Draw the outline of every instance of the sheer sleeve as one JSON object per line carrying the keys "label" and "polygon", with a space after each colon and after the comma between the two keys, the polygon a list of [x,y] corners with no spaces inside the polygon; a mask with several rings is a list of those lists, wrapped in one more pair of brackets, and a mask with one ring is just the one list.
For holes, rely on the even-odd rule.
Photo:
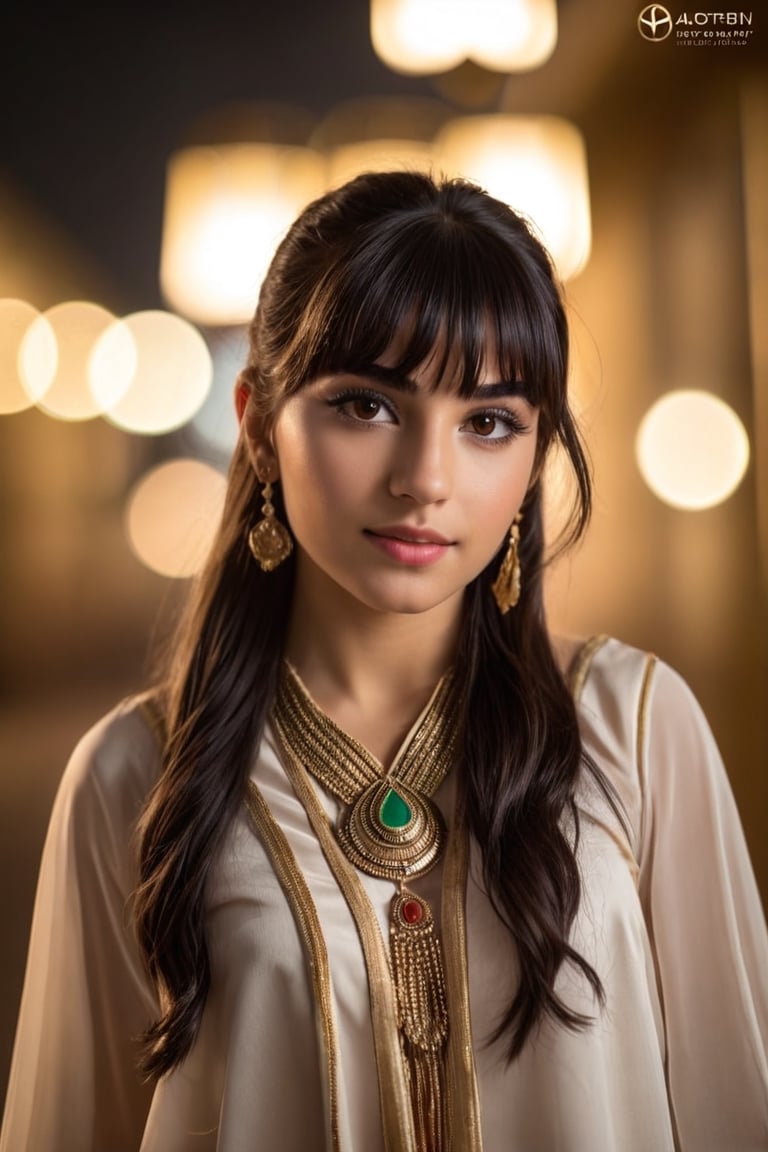
{"label": "sheer sleeve", "polygon": [[665,1017],[668,1086],[679,1146],[684,1152],[750,1152],[768,1148],[768,939],[760,901],[733,797],[715,742],[699,706],[683,681],[666,666],[649,664],[640,717],[641,783],[644,793],[640,859],[640,890],[651,937]]}
{"label": "sheer sleeve", "polygon": [[0,1152],[120,1152],[139,1149],[150,1093],[136,1072],[136,1038],[154,1016],[155,1006],[130,925],[129,899],[135,883],[133,840],[136,818],[156,772],[158,756],[155,741],[138,708],[126,704],[94,728],[78,745],[62,778],[51,817],[40,870],[23,991],[0,1147]]}

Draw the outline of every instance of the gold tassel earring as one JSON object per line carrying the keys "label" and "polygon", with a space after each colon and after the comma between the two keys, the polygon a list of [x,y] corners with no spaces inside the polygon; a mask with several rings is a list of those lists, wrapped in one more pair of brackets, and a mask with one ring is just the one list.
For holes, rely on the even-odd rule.
{"label": "gold tassel earring", "polygon": [[521,594],[521,572],[519,558],[520,522],[522,518],[518,512],[510,528],[508,548],[496,578],[491,587],[492,592],[502,615],[506,614],[509,610],[517,604]]}
{"label": "gold tassel earring", "polygon": [[293,546],[291,537],[287,529],[275,516],[275,510],[272,501],[273,488],[271,482],[265,481],[262,493],[262,519],[248,532],[248,545],[254,557],[263,571],[270,572],[279,566],[291,553]]}

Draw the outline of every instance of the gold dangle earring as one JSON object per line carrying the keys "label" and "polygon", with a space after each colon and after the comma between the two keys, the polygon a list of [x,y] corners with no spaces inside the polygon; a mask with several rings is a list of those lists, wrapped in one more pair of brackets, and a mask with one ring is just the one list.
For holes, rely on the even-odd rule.
{"label": "gold dangle earring", "polygon": [[288,530],[276,517],[272,497],[273,491],[271,482],[265,481],[263,485],[262,498],[262,519],[251,528],[248,534],[248,545],[254,557],[263,571],[270,572],[279,566],[290,554],[293,548],[293,543]]}
{"label": "gold dangle earring", "polygon": [[491,589],[501,614],[504,615],[519,602],[521,590],[521,572],[519,559],[520,523],[522,516],[518,512],[510,528],[508,548]]}

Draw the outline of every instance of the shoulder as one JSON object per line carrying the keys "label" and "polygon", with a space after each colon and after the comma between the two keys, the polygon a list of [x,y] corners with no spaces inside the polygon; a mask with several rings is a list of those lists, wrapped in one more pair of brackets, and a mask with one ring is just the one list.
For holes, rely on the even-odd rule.
{"label": "shoulder", "polygon": [[656,735],[663,734],[671,741],[706,723],[696,697],[683,677],[673,668],[653,653],[639,649],[612,637],[597,636],[579,645],[568,670],[568,677],[579,712],[586,722],[595,721],[630,743],[637,758],[642,759],[647,749],[649,731],[652,726]]}
{"label": "shoulder", "polygon": [[717,745],[706,718],[690,686],[674,668],[654,655],[610,637],[598,637],[581,645],[570,666],[569,677],[576,701],[585,749],[617,789],[639,839],[646,840],[649,814],[660,806],[665,807],[682,786],[698,797],[728,796],[729,786]]}
{"label": "shoulder", "polygon": [[160,744],[152,722],[151,696],[145,695],[123,701],[82,736],[72,753],[61,780],[54,809],[54,821],[68,825],[76,831],[107,827],[118,836],[134,824],[158,776],[161,756]]}
{"label": "shoulder", "polygon": [[602,634],[583,639],[557,637],[553,641],[553,646],[578,706],[581,708],[588,685],[593,691],[596,686],[612,689],[621,697],[648,673],[649,663],[654,663],[656,658],[652,654],[629,645],[613,637]]}
{"label": "shoulder", "polygon": [[612,637],[598,636],[576,646],[566,671],[574,695],[585,749],[617,791],[634,832],[634,850],[639,850],[650,798],[649,793],[661,774],[696,771],[696,764],[691,764],[690,752],[694,745],[711,750],[714,742],[702,712],[689,686],[674,669],[654,655]]}
{"label": "shoulder", "polygon": [[581,638],[552,637],[553,650],[573,696],[582,728],[590,729],[596,724],[610,726],[616,738],[631,742],[639,715],[647,701],[647,695],[658,661],[654,655],[606,635],[596,635],[587,639]]}

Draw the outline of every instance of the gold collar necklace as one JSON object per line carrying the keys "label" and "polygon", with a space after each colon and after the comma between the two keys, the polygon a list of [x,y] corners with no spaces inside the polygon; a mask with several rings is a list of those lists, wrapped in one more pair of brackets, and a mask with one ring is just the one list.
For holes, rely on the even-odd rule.
{"label": "gold collar necklace", "polygon": [[380,763],[357,741],[346,733],[315,705],[292,666],[284,662],[273,716],[280,733],[306,769],[334,796],[347,806],[336,830],[339,843],[352,863],[368,875],[398,882],[424,874],[439,860],[445,841],[445,825],[441,814],[431,799],[453,765],[458,715],[452,704],[453,679],[450,673],[441,680],[422,717],[385,775]]}
{"label": "gold collar necklace", "polygon": [[442,679],[387,773],[373,756],[317,707],[291,665],[283,663],[272,716],[276,736],[286,752],[345,806],[335,829],[337,841],[347,859],[362,872],[399,885],[390,909],[390,942],[391,970],[397,998],[402,1052],[408,1072],[418,1146],[441,1152],[446,1147],[444,1050],[448,1032],[447,1004],[441,952],[428,902],[407,889],[406,882],[429,871],[439,860],[446,842],[445,820],[431,797],[446,777],[454,762],[461,713],[451,672]]}

